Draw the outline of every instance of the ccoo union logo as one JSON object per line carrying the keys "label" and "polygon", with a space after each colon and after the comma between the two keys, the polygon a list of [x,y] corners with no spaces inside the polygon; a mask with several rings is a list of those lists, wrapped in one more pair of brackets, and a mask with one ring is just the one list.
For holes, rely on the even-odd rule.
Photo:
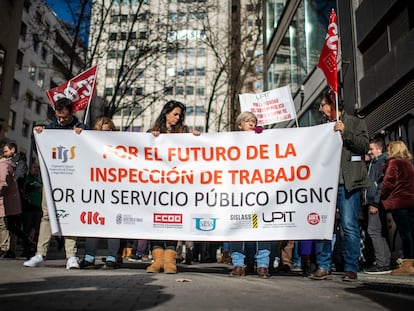
{"label": "ccoo union logo", "polygon": [[320,222],[320,218],[319,214],[315,213],[316,212],[312,212],[308,214],[307,219],[308,223],[311,225],[316,225]]}
{"label": "ccoo union logo", "polygon": [[104,225],[105,223],[105,217],[101,216],[100,215],[98,212],[94,212],[90,211],[86,212],[85,211],[80,214],[80,220],[82,224],[86,224],[90,225],[95,224],[100,225]]}
{"label": "ccoo union logo", "polygon": [[62,163],[66,163],[69,160],[73,160],[75,157],[75,146],[72,146],[69,148],[62,146],[58,146],[56,147],[52,147],[52,159],[56,160],[60,160]]}

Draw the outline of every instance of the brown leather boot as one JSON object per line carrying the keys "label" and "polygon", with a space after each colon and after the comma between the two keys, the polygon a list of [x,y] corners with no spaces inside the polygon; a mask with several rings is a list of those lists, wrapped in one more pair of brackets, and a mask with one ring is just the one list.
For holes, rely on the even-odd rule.
{"label": "brown leather boot", "polygon": [[171,249],[166,249],[164,253],[164,273],[169,274],[173,274],[177,273],[176,260],[176,251]]}
{"label": "brown leather boot", "polygon": [[391,274],[396,275],[414,275],[414,259],[399,259],[397,262],[399,263],[400,267],[391,271]]}
{"label": "brown leather boot", "polygon": [[153,259],[153,263],[149,266],[146,268],[146,272],[151,273],[158,273],[162,270],[164,269],[164,249],[158,248],[151,251],[153,252],[151,252]]}

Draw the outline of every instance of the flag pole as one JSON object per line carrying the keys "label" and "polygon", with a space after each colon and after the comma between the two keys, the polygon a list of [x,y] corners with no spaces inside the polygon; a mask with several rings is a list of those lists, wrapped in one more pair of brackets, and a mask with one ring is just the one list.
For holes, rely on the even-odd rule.
{"label": "flag pole", "polygon": [[86,124],[86,121],[87,123],[90,107],[91,102],[94,92],[95,92],[96,80],[98,69],[98,65],[96,65],[95,78],[93,81],[92,89],[92,93],[88,100],[88,102],[85,114],[83,123]]}

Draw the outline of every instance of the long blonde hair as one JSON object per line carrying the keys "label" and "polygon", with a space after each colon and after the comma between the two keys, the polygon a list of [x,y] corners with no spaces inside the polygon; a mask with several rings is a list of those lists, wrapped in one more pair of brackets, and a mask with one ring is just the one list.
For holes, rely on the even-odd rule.
{"label": "long blonde hair", "polygon": [[109,126],[110,130],[115,130],[115,126],[113,120],[112,122],[111,118],[103,116],[103,117],[98,118],[95,122],[94,126],[94,130],[102,130],[103,125],[107,124]]}
{"label": "long blonde hair", "polygon": [[387,154],[388,158],[400,158],[410,160],[414,157],[408,149],[406,145],[403,141],[398,140],[396,141],[391,141],[387,143]]}

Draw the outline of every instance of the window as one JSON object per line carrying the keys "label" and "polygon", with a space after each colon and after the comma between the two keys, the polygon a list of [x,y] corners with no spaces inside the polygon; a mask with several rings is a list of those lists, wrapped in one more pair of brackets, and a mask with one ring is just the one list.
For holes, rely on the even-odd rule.
{"label": "window", "polygon": [[111,15],[110,21],[112,22],[110,23],[117,23],[119,20],[119,16],[117,15]]}
{"label": "window", "polygon": [[186,86],[186,95],[193,95],[194,93],[194,87],[192,86]]}
{"label": "window", "polygon": [[27,26],[23,21],[21,24],[20,34],[20,38],[24,41],[26,40],[27,30]]}
{"label": "window", "polygon": [[112,32],[109,37],[110,42],[111,41],[115,41],[117,38],[117,33],[113,32]]}
{"label": "window", "polygon": [[37,82],[37,84],[40,88],[44,88],[45,80],[45,73],[41,71],[39,71]]}
{"label": "window", "polygon": [[263,68],[260,64],[259,66],[256,66],[256,72],[258,73],[262,73],[263,72]]}
{"label": "window", "polygon": [[125,95],[128,96],[132,96],[133,91],[132,88],[127,88],[125,92]]}
{"label": "window", "polygon": [[[22,69],[23,61],[24,54],[22,54],[24,53],[20,50],[17,51],[16,63],[17,67],[21,70]],[[1,75],[0,73],[0,77],[1,79]]]}
{"label": "window", "polygon": [[36,100],[35,113],[40,115],[41,113],[42,104],[41,100],[37,99],[39,100]]}
{"label": "window", "polygon": [[137,87],[135,90],[135,95],[140,96],[144,95],[143,94],[143,88],[141,87]]}
{"label": "window", "polygon": [[37,53],[39,49],[40,43],[40,39],[39,41],[38,35],[34,34],[36,35],[33,35],[33,50]]}
{"label": "window", "polygon": [[127,35],[126,32],[121,32],[120,35],[120,39],[122,40],[126,40],[127,39]]}
{"label": "window", "polygon": [[197,95],[199,95],[203,96],[205,93],[205,88],[203,87],[198,87],[197,90]]}
{"label": "window", "polygon": [[10,110],[9,119],[9,123],[8,125],[10,129],[14,130],[16,125],[16,112],[12,110]]}
{"label": "window", "polygon": [[107,69],[105,74],[106,78],[111,78],[115,77],[116,73],[116,70],[114,69]]}
{"label": "window", "polygon": [[138,69],[137,77],[139,78],[143,78],[144,76],[144,69]]}
{"label": "window", "polygon": [[44,47],[42,47],[42,52],[41,54],[42,60],[46,61],[47,59],[48,52],[46,48]]}
{"label": "window", "polygon": [[141,31],[139,34],[139,39],[146,39],[147,37],[147,32],[145,31]]}
{"label": "window", "polygon": [[22,136],[25,137],[29,137],[30,129],[30,123],[29,121],[25,119],[23,122],[22,127]]}
{"label": "window", "polygon": [[26,107],[29,109],[32,109],[33,100],[33,96],[29,93],[26,93],[26,97],[25,99],[26,103]]}
{"label": "window", "polygon": [[18,99],[19,95],[20,84],[19,81],[18,81],[14,79],[13,82],[12,94],[13,98]]}
{"label": "window", "polygon": [[35,79],[36,73],[36,69],[35,65],[31,64],[30,66],[29,64],[28,70],[29,78],[34,81]]}
{"label": "window", "polygon": [[134,40],[135,38],[136,40],[137,35],[136,37],[136,32],[130,32],[129,35],[130,39]]}
{"label": "window", "polygon": [[171,86],[165,88],[165,95],[173,95],[173,87],[169,87]]}
{"label": "window", "polygon": [[201,68],[197,68],[197,76],[205,76],[205,68],[203,67],[199,67]]}
{"label": "window", "polygon": [[128,20],[128,15],[124,14],[120,16],[120,21],[124,23],[126,23]]}
{"label": "window", "polygon": [[112,96],[113,94],[113,88],[105,88],[105,94],[104,92],[105,96]]}
{"label": "window", "polygon": [[204,106],[196,106],[195,114],[198,115],[204,115],[205,111],[204,113]]}
{"label": "window", "polygon": [[183,95],[184,93],[184,88],[181,86],[177,86],[176,89],[176,95]]}
{"label": "window", "polygon": [[116,56],[117,52],[114,50],[109,50],[108,53],[108,57],[109,59],[113,59],[117,57]]}

